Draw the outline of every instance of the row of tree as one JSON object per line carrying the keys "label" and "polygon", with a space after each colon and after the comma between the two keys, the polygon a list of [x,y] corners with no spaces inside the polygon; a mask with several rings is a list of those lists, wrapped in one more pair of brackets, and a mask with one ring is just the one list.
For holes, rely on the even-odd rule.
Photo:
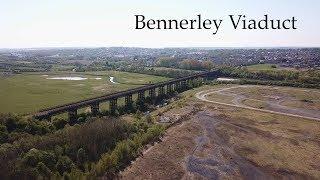
{"label": "row of tree", "polygon": [[172,57],[159,57],[157,61],[157,65],[162,67],[173,68],[177,68],[191,70],[211,70],[214,66],[215,65],[211,62],[213,61],[203,61],[191,59],[180,59]]}
{"label": "row of tree", "polygon": [[221,68],[217,68],[218,73],[222,76],[239,78],[246,79],[246,82],[254,83],[258,83],[258,81],[264,81],[264,83],[277,85],[290,86],[301,87],[320,88],[320,71],[318,70],[307,70],[303,71],[303,70],[299,71],[285,70],[274,70],[254,71],[250,71],[245,68],[239,67],[219,67]]}

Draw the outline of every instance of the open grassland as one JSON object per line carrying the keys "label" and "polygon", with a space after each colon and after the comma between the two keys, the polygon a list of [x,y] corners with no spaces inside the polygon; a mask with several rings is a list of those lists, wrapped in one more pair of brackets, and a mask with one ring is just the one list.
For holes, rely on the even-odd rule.
{"label": "open grassland", "polygon": [[[7,77],[0,77],[0,112],[3,113],[11,112],[23,114],[33,112],[40,109],[48,107],[76,101],[105,94],[128,89],[144,85],[145,84],[154,83],[167,80],[167,78],[156,76],[132,73],[113,71],[105,71],[101,72],[86,72],[82,73],[76,72],[27,73],[14,75]],[[73,80],[60,80],[48,79],[46,78],[63,77],[71,77],[80,77],[88,79],[75,81]],[[110,82],[110,77],[114,77],[115,83]]]}
{"label": "open grassland", "polygon": [[257,64],[253,65],[247,66],[247,69],[250,70],[256,71],[261,70],[274,70],[278,68],[278,66],[274,64]]}
{"label": "open grassland", "polygon": [[277,65],[273,64],[256,64],[254,65],[246,66],[249,71],[267,71],[272,70],[276,71],[281,70],[288,70],[297,71],[293,68],[289,68],[281,67]]}
{"label": "open grassland", "polygon": [[278,108],[287,109],[302,109],[299,111],[320,111],[320,91],[316,89],[295,88],[287,87],[260,86],[259,86],[219,86],[222,88],[216,88],[211,90],[206,96],[207,99],[213,101],[232,104],[236,105],[249,106],[254,108],[267,109],[274,109]]}

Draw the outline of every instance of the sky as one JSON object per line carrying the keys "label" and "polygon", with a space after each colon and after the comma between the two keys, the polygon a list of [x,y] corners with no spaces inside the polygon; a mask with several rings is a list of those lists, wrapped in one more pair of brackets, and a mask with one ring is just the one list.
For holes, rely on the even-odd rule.
{"label": "sky", "polygon": [[[107,47],[112,46],[145,47],[153,48],[158,47],[320,47],[320,25],[319,21],[320,13],[320,0],[266,0],[262,1],[252,0],[165,0],[158,1],[142,0],[86,0],[4,0],[0,0],[0,48],[25,48],[48,47]],[[217,35],[212,35],[210,30],[135,30],[135,14],[143,14],[146,18],[161,19],[171,18],[178,19],[193,19],[199,14],[208,19],[221,19],[225,21]],[[298,19],[297,30],[233,30],[228,18],[231,13],[235,15],[242,14],[259,20],[266,14],[275,19],[286,19],[294,16]]]}

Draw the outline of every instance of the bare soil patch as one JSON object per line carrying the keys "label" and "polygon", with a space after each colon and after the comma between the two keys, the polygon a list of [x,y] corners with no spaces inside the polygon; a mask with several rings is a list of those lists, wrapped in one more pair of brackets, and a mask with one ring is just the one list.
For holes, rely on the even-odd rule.
{"label": "bare soil patch", "polygon": [[125,179],[320,179],[320,166],[318,165],[320,161],[320,122],[301,118],[269,113],[234,107],[230,107],[201,101],[191,96],[187,96],[182,106],[174,103],[169,106],[171,107],[164,110],[158,110],[156,115],[168,117],[172,119],[171,126],[167,131],[161,142],[157,143],[144,152],[142,156],[132,163],[132,165],[120,173],[120,178]]}

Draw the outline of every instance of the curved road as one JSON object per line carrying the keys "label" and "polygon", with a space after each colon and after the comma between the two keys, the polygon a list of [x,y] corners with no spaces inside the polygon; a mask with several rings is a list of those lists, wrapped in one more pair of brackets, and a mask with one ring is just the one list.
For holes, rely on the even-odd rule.
{"label": "curved road", "polygon": [[[203,91],[196,93],[196,98],[197,98],[203,101],[217,104],[222,105],[241,108],[246,109],[257,111],[283,115],[295,117],[308,119],[313,120],[320,121],[320,117],[319,119],[317,114],[312,114],[308,112],[303,112],[299,109],[291,108],[267,101],[262,101],[268,103],[268,105],[271,105],[272,109],[273,110],[262,109],[251,107],[248,106],[241,103],[242,100],[247,99],[259,101],[261,101],[256,99],[246,98],[245,96],[231,93],[223,92],[223,91],[237,88],[242,87],[250,87],[248,86],[234,86],[232,87],[224,88],[216,90],[209,90]],[[207,99],[207,96],[211,94],[219,94],[228,96],[232,96],[234,97],[233,102],[234,104],[225,103],[211,100]]]}

